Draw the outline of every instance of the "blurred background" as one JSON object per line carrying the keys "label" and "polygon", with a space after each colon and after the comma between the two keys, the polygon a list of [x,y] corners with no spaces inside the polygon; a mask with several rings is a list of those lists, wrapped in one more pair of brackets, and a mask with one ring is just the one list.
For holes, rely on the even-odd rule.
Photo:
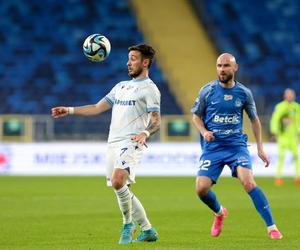
{"label": "blurred background", "polygon": [[[110,112],[96,117],[67,117],[63,119],[54,120],[50,115],[51,108],[58,105],[73,106],[97,103],[119,81],[129,79],[127,72],[127,48],[132,45],[144,42],[151,44],[157,50],[157,59],[150,72],[150,76],[157,85],[161,93],[162,128],[151,140],[155,142],[198,142],[199,136],[192,124],[190,111],[199,90],[206,83],[216,78],[215,62],[219,53],[226,52],[234,54],[240,67],[236,78],[252,90],[263,126],[264,141],[271,142],[269,127],[270,117],[276,103],[282,100],[283,90],[287,87],[293,88],[300,94],[300,74],[298,68],[300,64],[300,52],[299,17],[300,2],[295,0],[247,0],[241,1],[219,0],[153,0],[149,1],[137,0],[66,0],[62,1],[48,0],[2,0],[0,7],[0,90],[0,141],[4,143],[19,142],[23,143],[84,141],[105,142],[108,135],[110,120]],[[94,33],[100,33],[108,37],[113,48],[108,59],[100,63],[89,62],[84,56],[82,50],[82,43],[87,36]],[[253,138],[249,128],[249,122],[246,118],[244,126],[251,143]]]}
{"label": "blurred background", "polygon": [[[0,122],[0,141],[35,141],[106,140],[110,121],[110,113],[97,117],[70,117],[55,121],[49,116],[51,107],[59,105],[73,106],[95,103],[107,93],[118,82],[128,78],[126,65],[127,59],[127,48],[136,43],[147,42],[157,49],[157,62],[151,69],[150,75],[162,93],[162,104],[163,126],[159,134],[151,140],[160,141],[198,141],[198,136],[190,122],[190,110],[201,86],[216,77],[215,62],[218,54],[226,51],[234,54],[240,66],[237,78],[253,91],[257,106],[264,128],[264,139],[270,141],[269,126],[270,115],[276,103],[282,100],[282,91],[289,86],[300,92],[300,76],[298,68],[300,63],[300,38],[298,25],[300,17],[298,13],[300,4],[297,0],[251,0],[240,1],[218,0],[214,1],[204,0],[153,0],[149,1],[135,0],[97,0],[67,0],[63,1],[47,0],[41,1],[3,0],[0,7],[0,53],[1,57],[0,70]],[[112,46],[110,57],[102,63],[92,63],[83,56],[82,45],[84,38],[93,33],[102,33],[110,39]]]}

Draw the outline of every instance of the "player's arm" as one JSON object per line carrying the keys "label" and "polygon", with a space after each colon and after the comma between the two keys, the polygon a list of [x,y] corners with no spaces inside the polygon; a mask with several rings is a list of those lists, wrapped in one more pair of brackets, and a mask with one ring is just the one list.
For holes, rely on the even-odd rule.
{"label": "player's arm", "polygon": [[258,156],[262,159],[265,164],[265,167],[268,167],[270,163],[268,156],[265,152],[263,146],[262,142],[262,138],[261,134],[262,134],[261,124],[259,119],[257,115],[256,117],[251,120],[251,125],[253,134],[255,138],[257,145]]}
{"label": "player's arm", "polygon": [[151,112],[149,113],[150,119],[150,120],[149,124],[146,129],[150,134],[151,135],[155,133],[159,130],[161,122],[161,117],[159,112]]}
{"label": "player's arm", "polygon": [[262,142],[262,133],[261,124],[259,118],[257,114],[256,106],[251,92],[249,89],[246,93],[247,97],[245,106],[245,110],[251,122],[251,126],[253,134],[255,138],[257,145],[258,156],[262,159],[265,164],[265,167],[268,167],[270,162],[267,154],[265,153]]}
{"label": "player's arm", "polygon": [[146,139],[151,135],[155,133],[159,130],[161,122],[161,117],[160,112],[150,112],[148,115],[150,116],[150,120],[149,124],[144,131],[140,131],[142,132],[136,136],[135,136],[131,139],[143,145],[146,145]]}
{"label": "player's arm", "polygon": [[62,106],[58,107],[54,107],[51,111],[54,118],[58,118],[63,117],[69,115],[74,115],[91,116],[100,114],[108,110],[112,107],[110,103],[104,98],[99,101],[99,102],[95,104],[82,106],[74,107],[66,107]]}
{"label": "player's arm", "polygon": [[193,114],[192,119],[193,123],[204,139],[208,142],[213,141],[215,138],[212,131],[207,130],[207,128],[206,128],[203,120],[203,116],[205,113],[206,108],[207,104],[206,100],[208,95],[211,88],[207,85],[206,87],[201,88],[196,99],[191,111]]}
{"label": "player's arm", "polygon": [[209,142],[214,140],[214,136],[212,131],[207,130],[204,124],[202,117],[195,114],[193,114],[192,119],[193,123],[197,129],[203,137],[205,140]]}

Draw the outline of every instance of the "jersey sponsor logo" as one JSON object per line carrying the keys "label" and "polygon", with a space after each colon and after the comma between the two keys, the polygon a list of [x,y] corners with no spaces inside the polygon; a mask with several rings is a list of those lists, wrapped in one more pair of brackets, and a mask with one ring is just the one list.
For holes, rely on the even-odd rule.
{"label": "jersey sponsor logo", "polygon": [[212,101],[211,104],[213,105],[219,103],[219,101]]}
{"label": "jersey sponsor logo", "polygon": [[116,99],[114,103],[115,105],[128,106],[135,106],[136,100],[120,100]]}
{"label": "jersey sponsor logo", "polygon": [[235,115],[215,115],[213,119],[213,122],[221,124],[239,124],[240,122],[239,116]]}
{"label": "jersey sponsor logo", "polygon": [[225,93],[224,98],[225,99],[223,100],[228,101],[233,99],[233,96],[231,95],[226,95]]}
{"label": "jersey sponsor logo", "polygon": [[215,134],[224,135],[234,134],[241,133],[240,129],[233,129],[223,130],[217,129],[213,129],[213,131]]}

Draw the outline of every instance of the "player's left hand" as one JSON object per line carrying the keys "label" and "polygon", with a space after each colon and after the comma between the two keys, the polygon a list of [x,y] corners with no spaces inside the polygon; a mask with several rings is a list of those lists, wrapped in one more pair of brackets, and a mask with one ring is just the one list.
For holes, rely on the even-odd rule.
{"label": "player's left hand", "polygon": [[146,146],[144,147],[148,147],[146,143],[147,135],[145,133],[141,132],[141,133],[131,138],[131,140],[132,140],[140,144]]}
{"label": "player's left hand", "polygon": [[265,167],[268,167],[270,163],[269,157],[268,156],[263,149],[259,150],[258,151],[258,155],[262,160],[265,164]]}

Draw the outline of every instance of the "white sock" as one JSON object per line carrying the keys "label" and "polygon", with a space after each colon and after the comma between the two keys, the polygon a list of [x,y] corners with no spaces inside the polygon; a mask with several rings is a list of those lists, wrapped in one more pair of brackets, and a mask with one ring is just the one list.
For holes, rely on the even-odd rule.
{"label": "white sock", "polygon": [[272,230],[278,230],[275,224],[272,225],[267,227],[267,231],[270,232]]}
{"label": "white sock", "polygon": [[214,214],[217,216],[222,216],[223,214],[223,210],[222,206],[221,206],[219,211],[216,213]]}
{"label": "white sock", "polygon": [[127,185],[124,186],[118,190],[115,190],[115,192],[117,196],[119,206],[123,216],[123,224],[127,224],[132,222],[132,209],[131,194],[129,189]]}
{"label": "white sock", "polygon": [[148,230],[152,228],[152,227],[148,219],[144,208],[141,203],[138,199],[133,193],[131,198],[132,200],[132,216],[135,222],[141,227],[142,231]]}

